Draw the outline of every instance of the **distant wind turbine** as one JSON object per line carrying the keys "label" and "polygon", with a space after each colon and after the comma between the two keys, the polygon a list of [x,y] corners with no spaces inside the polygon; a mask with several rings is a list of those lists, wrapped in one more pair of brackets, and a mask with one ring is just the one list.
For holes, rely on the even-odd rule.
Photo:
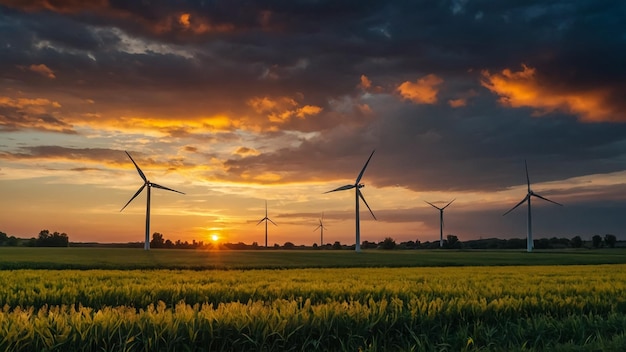
{"label": "distant wind turbine", "polygon": [[150,182],[142,171],[133,159],[128,152],[124,151],[132,161],[144,183],[129,201],[122,208],[120,212],[124,210],[143,190],[147,186],[147,197],[146,216],[145,237],[144,250],[150,250],[150,212],[151,188],[153,187],[170,191],[182,194],[186,194],[185,193],[159,185],[155,183]]}
{"label": "distant wind turbine", "polygon": [[529,203],[528,204],[528,213],[527,236],[527,252],[532,252],[534,246],[533,242],[532,233],[532,226],[531,203],[531,199],[533,196],[555,204],[560,206],[564,206],[561,204],[553,201],[533,192],[530,187],[530,183],[527,164],[525,159],[526,176],[527,180],[528,192],[525,198],[523,199],[516,205],[511,209],[502,215],[506,215],[512,211],[525,202]]}
{"label": "distant wind turbine", "polygon": [[443,235],[444,219],[443,217],[444,209],[454,202],[455,198],[442,208],[438,207],[431,203],[427,201],[425,201],[426,203],[439,210],[440,214],[440,248],[443,248]]}
{"label": "distant wind turbine", "polygon": [[268,245],[268,227],[267,223],[268,221],[277,226],[268,216],[267,209],[267,201],[265,201],[265,217],[260,220],[257,224],[257,226],[261,223],[265,221],[265,246],[267,249]]}
{"label": "distant wind turbine", "polygon": [[319,226],[313,231],[317,231],[317,229],[320,229],[321,234],[320,241],[320,246],[322,246],[324,245],[323,238],[323,233],[326,228],[324,227],[323,222],[323,218],[324,214],[322,211],[321,217],[319,220]]}
{"label": "distant wind turbine", "polygon": [[375,216],[365,199],[360,190],[364,185],[359,183],[375,151],[374,149],[369,157],[367,161],[356,179],[355,184],[349,184],[324,193],[328,193],[337,191],[348,190],[354,188],[355,190],[355,200],[356,220],[356,238],[355,251],[360,253],[360,230],[359,207],[359,197],[364,202],[374,219],[376,220]]}

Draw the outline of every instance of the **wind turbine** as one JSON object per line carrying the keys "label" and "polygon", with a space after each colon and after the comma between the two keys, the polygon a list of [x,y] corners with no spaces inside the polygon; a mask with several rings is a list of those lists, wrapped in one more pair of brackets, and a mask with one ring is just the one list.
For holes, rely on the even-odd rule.
{"label": "wind turbine", "polygon": [[323,235],[324,229],[326,229],[323,224],[323,211],[321,217],[319,220],[319,226],[313,231],[315,231],[318,229],[320,229],[321,234],[320,241],[320,246],[323,246],[324,244],[323,239]]}
{"label": "wind turbine", "polygon": [[145,237],[144,250],[150,250],[150,210],[151,188],[153,187],[170,191],[182,194],[186,194],[185,193],[159,185],[160,184],[153,183],[148,180],[145,175],[133,159],[128,152],[124,151],[132,161],[144,183],[129,201],[122,208],[120,212],[124,210],[143,190],[147,186],[147,197],[146,216]]}
{"label": "wind turbine", "polygon": [[359,209],[359,198],[361,198],[375,220],[377,220],[374,214],[365,199],[360,190],[364,185],[359,183],[364,173],[366,168],[372,157],[375,151],[374,149],[369,157],[367,161],[356,179],[355,184],[349,184],[324,193],[328,193],[337,191],[348,190],[354,188],[355,190],[355,199],[356,221],[356,238],[355,251],[360,253],[360,232]]}
{"label": "wind turbine", "polygon": [[426,203],[439,210],[440,214],[440,248],[443,248],[443,233],[444,221],[443,217],[444,209],[454,202],[455,198],[442,208],[438,207],[431,203],[427,201],[425,201]]}
{"label": "wind turbine", "polygon": [[265,221],[265,246],[267,249],[268,245],[267,241],[268,237],[267,235],[268,233],[268,228],[267,223],[268,221],[277,226],[271,219],[269,219],[267,212],[267,201],[265,201],[265,217],[260,220],[257,224],[257,227],[261,222]]}
{"label": "wind turbine", "polygon": [[532,252],[534,246],[533,242],[532,233],[532,226],[531,203],[531,199],[533,196],[555,204],[560,206],[564,206],[561,204],[546,198],[538,194],[533,192],[530,187],[530,183],[527,164],[526,159],[525,162],[526,174],[528,190],[526,197],[511,209],[502,215],[506,215],[512,211],[525,202],[529,203],[528,204],[528,212],[527,235],[527,252]]}

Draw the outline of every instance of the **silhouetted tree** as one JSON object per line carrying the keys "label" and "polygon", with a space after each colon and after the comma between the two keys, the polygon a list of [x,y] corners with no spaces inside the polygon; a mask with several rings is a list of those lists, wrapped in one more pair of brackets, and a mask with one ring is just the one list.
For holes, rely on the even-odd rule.
{"label": "silhouetted tree", "polygon": [[6,233],[0,231],[0,246],[4,246],[8,240],[8,237]]}
{"label": "silhouetted tree", "polygon": [[333,245],[332,246],[333,249],[342,249],[342,246],[340,242],[339,241],[335,241]]}
{"label": "silhouetted tree", "polygon": [[153,248],[163,248],[165,243],[164,238],[162,234],[157,232],[154,232],[152,238],[152,239],[150,242],[150,247]]}
{"label": "silhouetted tree", "polygon": [[614,248],[617,240],[615,235],[610,234],[606,234],[604,238],[604,242],[606,243],[608,247],[613,248]]}
{"label": "silhouetted tree", "polygon": [[19,242],[17,238],[14,236],[10,236],[5,243],[7,247],[8,246],[18,246]]}
{"label": "silhouetted tree", "polygon": [[582,238],[580,236],[576,236],[571,239],[570,243],[573,248],[581,248],[583,244]]}
{"label": "silhouetted tree", "polygon": [[361,248],[364,249],[369,249],[376,248],[377,246],[377,244],[375,242],[363,241],[361,245]]}
{"label": "silhouetted tree", "polygon": [[40,231],[39,237],[35,240],[35,246],[42,247],[67,247],[69,244],[69,239],[66,233],[55,232],[51,234],[47,229]]}
{"label": "silhouetted tree", "polygon": [[284,249],[291,249],[295,248],[295,245],[291,242],[285,242],[283,246]]}
{"label": "silhouetted tree", "polygon": [[446,242],[447,244],[447,248],[459,248],[460,246],[460,241],[459,241],[457,236],[455,235],[449,234],[448,233]]}
{"label": "silhouetted tree", "polygon": [[394,239],[390,237],[386,237],[383,241],[381,247],[383,249],[384,249],[388,250],[393,249],[396,247],[396,243]]}
{"label": "silhouetted tree", "polygon": [[599,248],[602,242],[602,237],[599,235],[594,235],[592,238],[592,244],[594,248]]}

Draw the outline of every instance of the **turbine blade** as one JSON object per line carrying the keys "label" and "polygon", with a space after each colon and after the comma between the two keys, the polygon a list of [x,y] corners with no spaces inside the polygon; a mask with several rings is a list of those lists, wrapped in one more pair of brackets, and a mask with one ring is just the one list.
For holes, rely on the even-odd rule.
{"label": "turbine blade", "polygon": [[260,220],[257,224],[257,226],[267,219],[268,218],[264,218]]}
{"label": "turbine blade", "polygon": [[151,183],[151,186],[157,188],[166,190],[178,193],[184,195],[185,193],[169,188],[155,183]]}
{"label": "turbine blade", "polygon": [[127,203],[121,208],[120,212],[124,210],[137,196],[141,193],[146,186],[146,183],[144,183],[139,189]]}
{"label": "turbine blade", "polygon": [[376,150],[373,150],[367,161],[364,166],[357,178],[355,182],[355,185],[359,185],[358,184],[364,173],[366,168],[372,157],[375,151]]}
{"label": "turbine blade", "polygon": [[515,209],[522,204],[527,201],[530,196],[530,194],[528,194],[525,198],[512,208],[510,210],[503,214],[503,216],[506,215]]}
{"label": "turbine blade", "polygon": [[530,183],[528,169],[527,165],[527,161],[525,159],[525,164],[526,174],[528,190],[530,193]]}
{"label": "turbine blade", "polygon": [[377,220],[377,219],[363,196],[361,191],[357,189],[357,192],[359,196],[364,203],[367,207],[374,219]]}
{"label": "turbine blade", "polygon": [[431,203],[427,201],[423,201],[435,208],[439,210],[440,210],[442,209],[438,207]]}
{"label": "turbine blade", "polygon": [[134,160],[131,156],[126,150],[125,152],[131,160],[136,168],[140,176],[144,181],[144,182],[148,182],[148,181],[145,175]]}
{"label": "turbine blade", "polygon": [[544,200],[555,204],[560,206],[564,206],[563,205],[557,202],[553,201],[538,194],[534,193],[533,194],[533,195]]}
{"label": "turbine blade", "polygon": [[337,191],[348,190],[353,188],[357,186],[354,185],[345,185],[343,186],[330,191],[325,192],[323,193],[328,193]]}
{"label": "turbine blade", "polygon": [[276,226],[278,225],[271,220],[272,219],[267,218],[268,222],[269,221]]}
{"label": "turbine blade", "polygon": [[312,231],[315,232],[316,232],[318,228],[319,229],[321,226],[321,225],[317,227]]}
{"label": "turbine blade", "polygon": [[440,210],[442,210],[446,208],[456,200],[454,199],[451,201]]}

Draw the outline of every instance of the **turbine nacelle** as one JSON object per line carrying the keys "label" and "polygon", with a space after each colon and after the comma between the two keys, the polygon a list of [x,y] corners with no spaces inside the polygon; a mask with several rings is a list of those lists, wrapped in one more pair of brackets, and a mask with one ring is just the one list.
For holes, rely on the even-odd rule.
{"label": "turbine nacelle", "polygon": [[365,187],[365,185],[363,184],[358,184],[357,186],[359,189]]}

